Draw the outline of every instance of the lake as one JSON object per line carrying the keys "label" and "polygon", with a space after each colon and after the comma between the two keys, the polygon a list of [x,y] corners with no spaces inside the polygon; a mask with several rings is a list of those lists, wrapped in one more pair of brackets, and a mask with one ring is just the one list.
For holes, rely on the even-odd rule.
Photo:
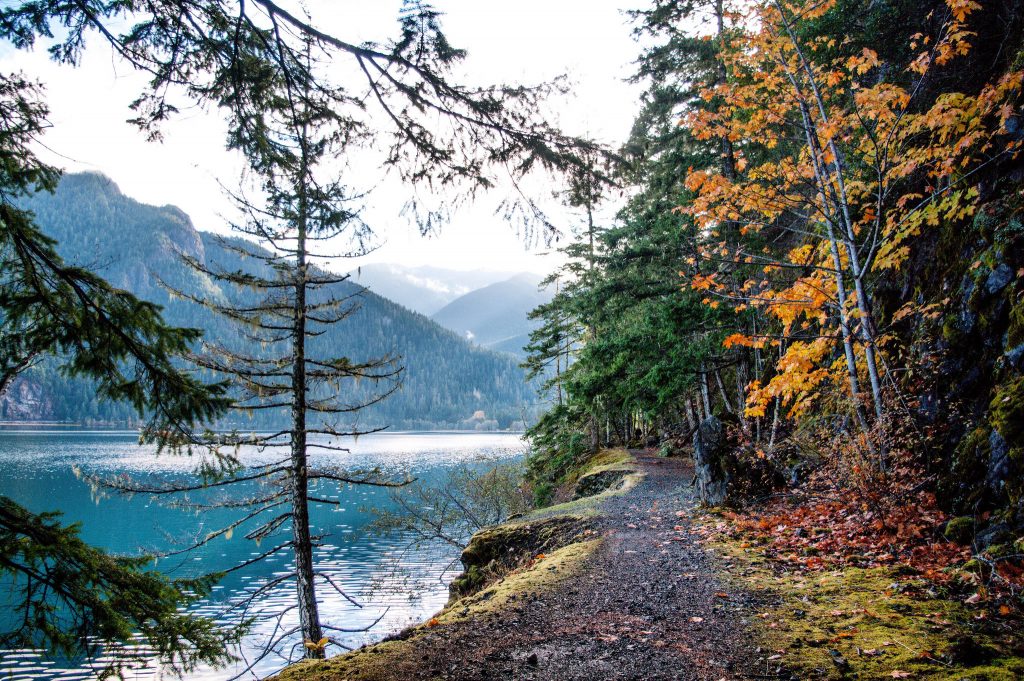
{"label": "lake", "polygon": [[[225,509],[201,512],[170,507],[147,496],[98,495],[75,474],[128,475],[137,481],[154,483],[184,479],[197,463],[187,456],[157,455],[154,447],[139,446],[135,432],[34,430],[0,430],[0,493],[36,512],[62,510],[65,521],[82,522],[82,539],[115,553],[168,552],[187,545],[237,516]],[[353,647],[382,638],[439,610],[447,600],[447,584],[459,572],[458,551],[448,545],[410,550],[410,537],[373,533],[367,527],[374,517],[368,508],[391,505],[388,489],[331,485],[318,488],[317,495],[339,501],[339,506],[314,506],[311,511],[312,532],[326,535],[315,555],[317,566],[363,607],[357,607],[332,590],[319,587],[320,612],[325,623],[348,629],[360,629],[380,620],[370,631],[335,635],[342,643]],[[480,466],[522,458],[525,448],[519,434],[409,432],[381,433],[344,443],[352,452],[317,456],[316,462],[343,466],[351,470],[375,468],[399,480],[409,473],[424,482],[439,481],[458,465]],[[241,529],[230,538],[220,537],[200,549],[159,561],[157,568],[174,577],[187,577],[225,569],[268,550],[244,538]],[[95,677],[94,669],[102,668],[102,660],[55,660],[27,651],[0,651],[0,679],[73,681]],[[192,606],[196,612],[231,621],[223,612],[226,606],[285,571],[290,559],[283,553],[224,577],[211,597]],[[262,612],[285,611],[295,597],[292,584],[272,589],[259,604]],[[251,662],[274,623],[265,621],[250,633],[238,653]],[[125,673],[127,679],[175,678],[152,663]],[[202,670],[187,677],[193,679],[229,679],[246,667],[244,662],[229,670]],[[243,463],[262,463],[279,457],[280,452],[242,451]],[[281,658],[267,658],[254,668],[255,676],[265,676],[285,664]],[[281,624],[286,630],[298,622],[295,609],[284,613]]]}

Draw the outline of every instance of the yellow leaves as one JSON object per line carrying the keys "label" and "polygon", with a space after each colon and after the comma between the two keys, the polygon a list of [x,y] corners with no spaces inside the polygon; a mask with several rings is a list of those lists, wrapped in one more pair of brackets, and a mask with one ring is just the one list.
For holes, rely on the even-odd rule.
{"label": "yellow leaves", "polygon": [[313,651],[323,651],[331,641],[326,637],[322,637],[319,641],[315,642],[309,639],[305,639],[303,644],[306,649]]}
{"label": "yellow leaves", "polygon": [[860,55],[851,56],[846,63],[847,70],[854,74],[863,75],[880,64],[879,60],[876,52],[865,47]]}
{"label": "yellow leaves", "polygon": [[798,341],[792,343],[778,363],[777,368],[779,373],[763,386],[756,382],[752,383],[745,414],[752,417],[764,416],[770,403],[778,398],[782,404],[790,406],[787,417],[794,418],[804,413],[811,405],[818,395],[817,387],[831,376],[831,367],[821,366],[831,353],[833,343],[831,338],[822,337],[810,342]]}
{"label": "yellow leaves", "polygon": [[713,273],[709,275],[704,275],[698,274],[694,275],[691,281],[691,287],[695,290],[710,290],[714,288],[717,288],[718,284],[715,280],[717,273]]}
{"label": "yellow leaves", "polygon": [[762,348],[766,346],[766,341],[759,338],[755,338],[739,333],[734,333],[723,340],[723,348],[730,348],[737,346],[753,348]]}

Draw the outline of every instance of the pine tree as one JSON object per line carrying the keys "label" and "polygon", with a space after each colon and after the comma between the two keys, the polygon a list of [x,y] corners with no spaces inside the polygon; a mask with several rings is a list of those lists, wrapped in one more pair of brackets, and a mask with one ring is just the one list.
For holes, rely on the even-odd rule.
{"label": "pine tree", "polygon": [[[56,356],[64,374],[94,378],[101,398],[126,402],[149,421],[142,439],[180,447],[190,444],[195,424],[222,416],[228,404],[223,385],[205,385],[175,363],[200,336],[197,330],[174,328],[163,321],[158,307],[115,288],[90,271],[67,265],[55,251],[55,243],[39,231],[30,212],[19,206],[19,200],[36,191],[53,191],[60,173],[39,161],[31,148],[45,124],[46,108],[38,100],[38,87],[18,76],[0,77],[0,328],[0,393],[23,371],[43,357]],[[116,558],[79,540],[77,525],[63,525],[56,514],[32,514],[6,497],[0,497],[0,575],[10,587],[11,630],[0,633],[0,645],[7,647],[41,647],[70,655],[96,651],[97,644],[126,643],[138,632],[170,665],[185,672],[200,662],[219,664],[229,659],[226,646],[235,634],[215,629],[211,621],[182,614],[179,607],[209,592],[212,579],[173,582],[147,569],[149,558]],[[110,663],[112,672],[126,660],[117,657]]]}

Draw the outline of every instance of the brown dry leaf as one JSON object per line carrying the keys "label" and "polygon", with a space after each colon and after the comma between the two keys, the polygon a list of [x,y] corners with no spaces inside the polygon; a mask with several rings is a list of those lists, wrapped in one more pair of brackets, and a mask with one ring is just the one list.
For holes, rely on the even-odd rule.
{"label": "brown dry leaf", "polygon": [[729,595],[725,592],[719,591],[714,594],[716,597],[724,599],[728,599]]}
{"label": "brown dry leaf", "polygon": [[908,678],[913,675],[909,672],[898,670],[893,670],[890,675],[893,678]]}
{"label": "brown dry leaf", "polygon": [[597,638],[603,642],[609,643],[617,641],[619,638],[618,636],[611,634],[599,634]]}

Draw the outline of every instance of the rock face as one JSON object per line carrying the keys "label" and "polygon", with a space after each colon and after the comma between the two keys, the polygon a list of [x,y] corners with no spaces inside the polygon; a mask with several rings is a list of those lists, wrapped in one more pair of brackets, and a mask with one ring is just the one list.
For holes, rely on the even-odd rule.
{"label": "rock face", "polygon": [[702,422],[694,434],[693,445],[698,493],[701,502],[708,505],[721,505],[726,502],[732,476],[727,460],[730,456],[730,449],[723,424],[718,418],[711,416]]}
{"label": "rock face", "polygon": [[53,402],[40,385],[36,382],[19,377],[0,398],[0,411],[6,419],[15,420],[32,421],[47,420],[53,417]]}

